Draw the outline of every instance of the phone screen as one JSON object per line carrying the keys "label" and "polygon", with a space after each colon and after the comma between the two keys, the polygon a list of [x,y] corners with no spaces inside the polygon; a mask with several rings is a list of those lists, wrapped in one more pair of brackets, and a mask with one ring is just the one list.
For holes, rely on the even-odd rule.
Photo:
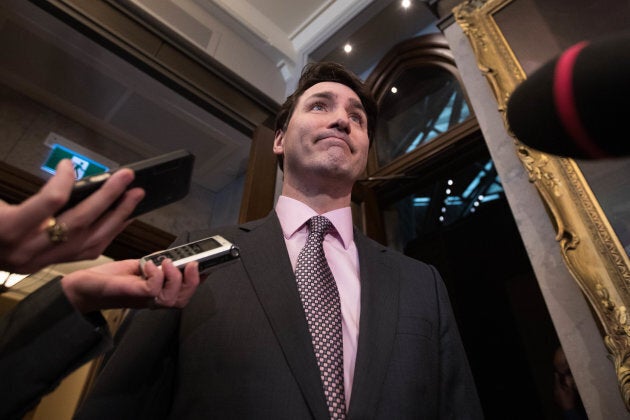
{"label": "phone screen", "polygon": [[219,242],[212,238],[206,238],[204,240],[178,247],[173,248],[147,257],[157,265],[161,264],[163,260],[168,258],[175,261],[194,255],[198,254],[218,248],[222,246]]}

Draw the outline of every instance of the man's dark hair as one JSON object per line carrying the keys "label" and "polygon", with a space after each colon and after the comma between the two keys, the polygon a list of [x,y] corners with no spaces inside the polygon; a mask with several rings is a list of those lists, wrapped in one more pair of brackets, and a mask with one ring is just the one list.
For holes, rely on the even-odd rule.
{"label": "man's dark hair", "polygon": [[374,136],[377,117],[377,104],[373,96],[369,90],[356,75],[339,64],[332,62],[320,62],[307,64],[303,70],[296,89],[293,94],[289,96],[281,107],[276,117],[275,126],[275,131],[281,130],[285,131],[299,98],[305,91],[314,85],[321,82],[336,82],[347,86],[355,92],[359,98],[365,110],[367,119],[367,133],[371,144]]}

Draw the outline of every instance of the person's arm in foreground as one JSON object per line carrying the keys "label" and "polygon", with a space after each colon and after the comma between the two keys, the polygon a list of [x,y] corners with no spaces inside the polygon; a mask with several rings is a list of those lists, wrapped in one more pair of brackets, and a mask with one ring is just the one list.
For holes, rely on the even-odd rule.
{"label": "person's arm in foreground", "polygon": [[111,347],[111,339],[104,319],[97,310],[118,307],[145,308],[180,308],[186,305],[199,283],[197,263],[188,264],[183,274],[167,260],[159,270],[152,262],[145,265],[146,279],[140,276],[138,260],[126,260],[106,264],[68,274],[60,280],[54,280],[26,298],[12,311],[0,319],[0,414],[0,418],[19,418],[36,404],[43,395],[53,390],[64,377],[89,360]]}
{"label": "person's arm in foreground", "polygon": [[[110,346],[111,342],[105,321],[97,310],[116,307],[151,308],[184,307],[200,282],[196,264],[189,264],[183,275],[169,262],[164,262],[162,271],[151,263],[146,266],[146,278],[141,277],[138,260],[130,260],[111,263],[69,274],[61,280],[55,279],[26,298],[0,320],[0,418],[18,418],[36,403],[43,394],[53,389],[63,377]],[[33,272],[54,263],[96,258],[114,238],[131,222],[128,217],[145,194],[140,188],[124,191],[134,177],[133,171],[124,168],[113,174],[102,187],[74,207],[57,214],[69,198],[74,182],[74,174],[71,162],[66,160],[58,165],[57,172],[39,192],[19,205],[0,204],[0,269],[20,273]]]}

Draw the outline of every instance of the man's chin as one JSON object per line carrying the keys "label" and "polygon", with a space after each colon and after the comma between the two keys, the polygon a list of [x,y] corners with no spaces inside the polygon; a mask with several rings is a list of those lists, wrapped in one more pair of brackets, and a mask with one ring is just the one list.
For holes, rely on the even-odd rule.
{"label": "man's chin", "polygon": [[336,165],[332,165],[325,167],[321,168],[320,174],[324,175],[332,179],[337,182],[345,181],[349,183],[354,183],[359,177],[354,171],[348,168],[342,166]]}

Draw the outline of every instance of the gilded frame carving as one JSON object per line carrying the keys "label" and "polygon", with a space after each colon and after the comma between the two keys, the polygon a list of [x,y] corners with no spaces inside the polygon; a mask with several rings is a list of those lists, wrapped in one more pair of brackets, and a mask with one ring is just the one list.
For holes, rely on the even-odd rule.
{"label": "gilded frame carving", "polygon": [[[526,147],[515,139],[515,150],[547,208],[550,217],[556,229],[556,236],[566,265],[587,298],[600,323],[604,341],[615,367],[622,398],[630,410],[630,321],[627,307],[630,303],[630,260],[575,160],[551,156]],[[495,14],[514,0],[469,0],[454,8],[455,18],[472,45],[479,68],[486,78],[497,100],[498,109],[509,132],[505,111],[507,100],[516,86],[526,78],[526,74],[494,18]]]}

